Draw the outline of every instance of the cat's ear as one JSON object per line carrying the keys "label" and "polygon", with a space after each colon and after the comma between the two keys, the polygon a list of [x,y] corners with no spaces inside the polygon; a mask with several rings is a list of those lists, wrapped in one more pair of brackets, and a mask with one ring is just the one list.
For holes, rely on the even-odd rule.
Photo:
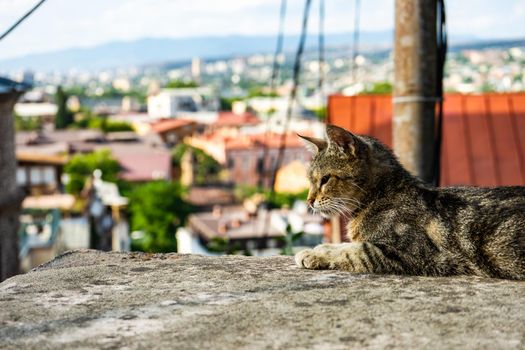
{"label": "cat's ear", "polygon": [[321,151],[325,149],[327,147],[327,143],[325,140],[321,139],[304,136],[297,134],[300,138],[304,140],[304,145],[305,143],[306,148],[314,154],[316,154]]}
{"label": "cat's ear", "polygon": [[357,137],[353,134],[342,128],[332,125],[326,125],[326,132],[329,142],[334,144],[344,149],[345,152],[354,157],[357,157],[359,152],[359,144],[360,142]]}

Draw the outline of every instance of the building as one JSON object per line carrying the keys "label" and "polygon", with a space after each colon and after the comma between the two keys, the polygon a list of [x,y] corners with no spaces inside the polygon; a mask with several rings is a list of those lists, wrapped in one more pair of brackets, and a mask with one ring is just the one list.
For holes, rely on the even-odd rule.
{"label": "building", "polygon": [[208,247],[217,242],[224,242],[223,252],[247,252],[258,255],[274,255],[279,254],[286,243],[284,238],[289,234],[303,232],[302,237],[292,243],[296,247],[314,246],[323,242],[324,229],[321,217],[309,214],[305,203],[297,201],[292,209],[277,209],[269,211],[260,208],[255,211],[249,211],[242,207],[222,207],[216,206],[213,211],[190,215],[187,227],[178,230],[177,235],[179,244],[178,253],[194,253],[209,254]]}
{"label": "building", "polygon": [[[277,164],[281,145],[282,135],[270,133],[266,134],[249,135],[229,140],[225,145],[226,166],[229,172],[230,180],[235,183],[243,184],[253,186],[262,186],[267,187],[271,185],[273,172]],[[285,143],[282,160],[280,166],[285,167],[293,161],[298,161],[304,164],[310,160],[311,155],[299,138],[294,134],[288,134],[284,137]]]}
{"label": "building", "polygon": [[202,126],[195,122],[196,121],[181,119],[162,119],[151,123],[151,132],[158,134],[164,143],[170,147],[174,146],[182,141],[185,137],[190,136],[200,131],[202,132]]}
{"label": "building", "polygon": [[185,113],[203,111],[217,111],[218,107],[218,99],[213,90],[207,87],[198,87],[196,88],[187,88],[163,89],[156,93],[148,97],[147,104],[148,114],[154,118],[166,118],[177,117]]}
{"label": "building", "polygon": [[21,187],[25,189],[27,194],[34,195],[48,195],[60,193],[63,189],[61,178],[63,172],[63,168],[68,159],[68,156],[50,154],[50,155],[35,153],[26,153],[18,151],[17,154],[17,184]]}
{"label": "building", "polygon": [[[228,180],[233,183],[254,186],[270,186],[273,170],[277,163],[282,136],[274,133],[247,135],[236,133],[232,134],[217,132],[193,137],[187,139],[188,144],[201,149],[213,157],[228,170]],[[295,160],[305,163],[309,161],[311,156],[295,133],[284,136],[285,146],[281,166],[285,166]]]}
{"label": "building", "polygon": [[[37,159],[49,159],[64,154],[73,155],[79,153],[87,153],[104,149],[108,149],[121,166],[122,170],[119,175],[122,179],[132,182],[144,182],[162,179],[170,181],[173,177],[170,150],[156,142],[150,143],[146,137],[142,138],[132,132],[118,132],[105,134],[97,130],[58,130],[54,131],[36,133],[30,132],[18,132],[15,137],[17,150],[20,154]],[[45,176],[46,183],[51,181],[54,173],[50,169],[41,167],[39,171]],[[24,179],[20,171],[20,182]],[[39,173],[35,169],[35,174]]]}

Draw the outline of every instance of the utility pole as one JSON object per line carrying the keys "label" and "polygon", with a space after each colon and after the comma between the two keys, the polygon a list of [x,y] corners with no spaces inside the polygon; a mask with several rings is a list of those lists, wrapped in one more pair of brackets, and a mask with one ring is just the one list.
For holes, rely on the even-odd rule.
{"label": "utility pole", "polygon": [[16,170],[17,164],[15,150],[15,144],[13,108],[20,95],[24,92],[27,86],[13,82],[7,79],[0,78],[0,282],[14,275],[18,274],[19,268],[18,253],[19,255],[18,240],[19,216],[21,204],[24,197],[23,191],[17,186],[16,175]]}
{"label": "utility pole", "polygon": [[417,176],[427,183],[432,183],[434,175],[435,120],[436,86],[436,67],[437,51],[436,28],[436,0],[396,0],[395,7],[395,37],[394,60],[395,69],[393,106],[393,147],[402,164],[413,174]]}

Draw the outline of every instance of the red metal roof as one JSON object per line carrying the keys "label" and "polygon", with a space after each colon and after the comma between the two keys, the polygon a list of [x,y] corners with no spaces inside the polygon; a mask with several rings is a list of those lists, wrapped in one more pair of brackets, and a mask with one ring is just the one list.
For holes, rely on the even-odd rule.
{"label": "red metal roof", "polygon": [[[474,95],[448,94],[444,97],[443,140],[441,160],[441,186],[457,185],[497,186],[502,185],[525,185],[525,93],[509,93],[507,94],[492,94]],[[331,95],[328,101],[328,122],[345,128],[355,133],[374,136],[390,147],[392,143],[392,104],[390,95],[373,95],[353,96]]]}

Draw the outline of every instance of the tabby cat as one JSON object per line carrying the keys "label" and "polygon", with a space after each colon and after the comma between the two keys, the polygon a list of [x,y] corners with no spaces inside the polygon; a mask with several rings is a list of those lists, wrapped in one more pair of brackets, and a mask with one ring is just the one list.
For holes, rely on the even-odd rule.
{"label": "tabby cat", "polygon": [[327,217],[337,214],[349,215],[348,233],[351,243],[337,244],[325,244],[296,253],[295,260],[300,267],[310,269],[338,269],[361,273],[387,273],[432,276],[473,275],[510,279],[525,280],[525,187],[509,187],[487,188],[465,187],[435,188],[425,184],[404,169],[390,150],[374,138],[355,135],[339,127],[328,125],[326,131],[328,141],[298,135],[313,148],[315,153],[308,174],[311,185],[307,201],[313,210]]}

